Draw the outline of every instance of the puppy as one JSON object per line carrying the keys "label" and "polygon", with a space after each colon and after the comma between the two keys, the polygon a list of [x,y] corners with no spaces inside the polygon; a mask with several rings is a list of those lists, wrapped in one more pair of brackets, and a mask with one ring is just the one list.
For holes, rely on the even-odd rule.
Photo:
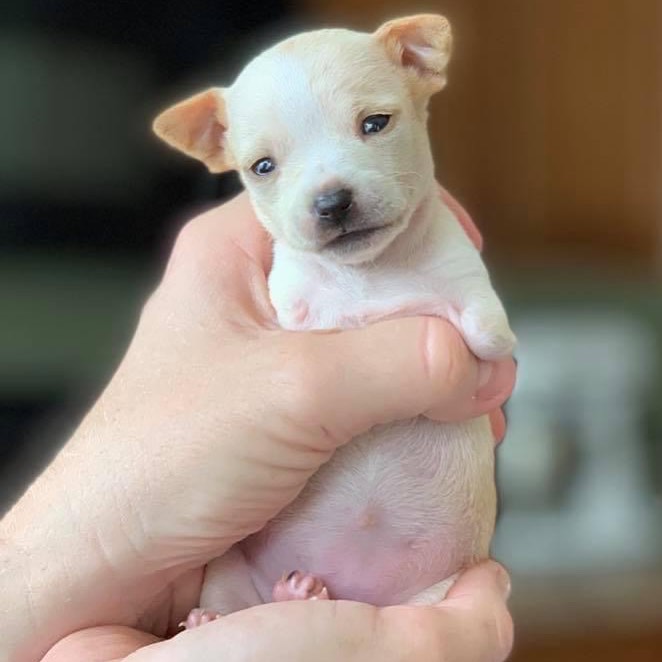
{"label": "puppy", "polygon": [[[439,196],[426,126],[428,98],[444,87],[451,50],[451,29],[445,17],[421,15],[386,22],[373,35],[334,28],[304,33],[279,43],[250,62],[230,88],[211,88],[168,109],[154,121],[155,132],[170,145],[205,163],[212,173],[238,169],[257,214],[274,239],[274,259],[269,281],[270,295],[281,325],[291,331],[356,327],[386,317],[425,314],[450,319],[477,357],[489,361],[510,356],[516,341],[478,253]],[[485,417],[458,424],[441,424],[422,418],[376,428],[345,446],[315,475],[299,498],[264,529],[209,564],[198,610],[189,615],[188,626],[271,600],[336,598],[364,601],[378,606],[400,603],[432,603],[443,598],[458,571],[487,557],[495,520],[495,495],[492,433]]]}

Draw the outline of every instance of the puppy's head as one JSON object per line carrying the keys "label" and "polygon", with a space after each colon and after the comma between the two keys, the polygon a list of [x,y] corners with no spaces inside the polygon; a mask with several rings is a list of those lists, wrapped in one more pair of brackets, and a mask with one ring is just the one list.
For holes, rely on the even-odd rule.
{"label": "puppy's head", "polygon": [[205,163],[211,172],[238,169],[260,219],[275,238],[297,249],[322,253],[348,264],[374,259],[406,226],[432,181],[433,168],[426,128],[428,98],[444,86],[451,47],[450,25],[442,16],[421,15],[387,22],[372,34],[333,29],[310,32],[289,39],[262,53],[247,66],[229,89],[209,89],[164,111],[154,122],[155,132],[168,143]]}

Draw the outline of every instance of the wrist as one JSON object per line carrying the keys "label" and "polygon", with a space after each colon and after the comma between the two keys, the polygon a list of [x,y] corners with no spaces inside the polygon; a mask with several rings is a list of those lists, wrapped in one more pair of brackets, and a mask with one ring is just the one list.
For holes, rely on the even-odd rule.
{"label": "wrist", "polygon": [[[69,632],[102,622],[123,622],[131,619],[131,614],[126,613],[125,591],[130,585],[127,569],[137,565],[124,531],[103,531],[103,509],[110,507],[112,496],[103,492],[97,480],[95,491],[92,495],[84,488],[95,478],[89,476],[89,468],[67,461],[58,456],[51,465],[31,486],[0,523],[0,596],[0,621],[4,625],[0,658],[18,662],[30,662],[41,659],[50,646]],[[65,448],[60,455],[75,452]],[[98,499],[105,495],[105,504]]]}
{"label": "wrist", "polygon": [[6,524],[7,515],[0,524],[0,588],[0,593],[3,597],[0,603],[0,621],[3,625],[3,635],[0,641],[0,659],[12,662],[17,661],[30,660],[30,658],[20,656],[18,652],[33,630],[34,612],[30,599],[30,594],[26,589],[28,571],[23,552],[13,540]]}

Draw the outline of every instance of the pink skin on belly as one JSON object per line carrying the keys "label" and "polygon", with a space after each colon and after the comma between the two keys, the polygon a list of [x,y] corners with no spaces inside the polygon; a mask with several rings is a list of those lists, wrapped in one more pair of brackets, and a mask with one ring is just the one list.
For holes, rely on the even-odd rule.
{"label": "pink skin on belly", "polygon": [[[319,594],[324,587],[328,597],[356,600],[380,606],[404,602],[415,594],[451,574],[467,560],[462,552],[467,543],[464,528],[451,525],[432,527],[433,531],[400,517],[397,510],[372,504],[358,506],[335,503],[335,518],[326,518],[333,525],[318,527],[313,519],[291,531],[284,523],[285,531],[278,526],[251,540],[244,548],[251,570],[252,581],[265,600],[272,599],[276,601],[308,598]],[[273,584],[281,568],[300,566],[307,574],[294,573],[294,580],[288,585],[287,576]],[[419,472],[419,477],[424,480],[428,471],[427,466]],[[304,580],[304,587],[295,585],[299,578]],[[293,554],[292,537],[298,540]]]}

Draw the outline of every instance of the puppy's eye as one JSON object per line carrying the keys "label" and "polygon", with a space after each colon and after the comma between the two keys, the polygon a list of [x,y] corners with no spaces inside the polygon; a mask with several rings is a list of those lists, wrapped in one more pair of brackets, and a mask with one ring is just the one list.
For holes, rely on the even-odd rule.
{"label": "puppy's eye", "polygon": [[367,117],[363,120],[362,127],[362,131],[364,135],[378,133],[384,129],[389,123],[391,116],[384,114],[375,114]]}
{"label": "puppy's eye", "polygon": [[263,176],[268,174],[275,170],[276,166],[275,161],[269,157],[265,157],[255,162],[251,167],[251,169],[256,175]]}

